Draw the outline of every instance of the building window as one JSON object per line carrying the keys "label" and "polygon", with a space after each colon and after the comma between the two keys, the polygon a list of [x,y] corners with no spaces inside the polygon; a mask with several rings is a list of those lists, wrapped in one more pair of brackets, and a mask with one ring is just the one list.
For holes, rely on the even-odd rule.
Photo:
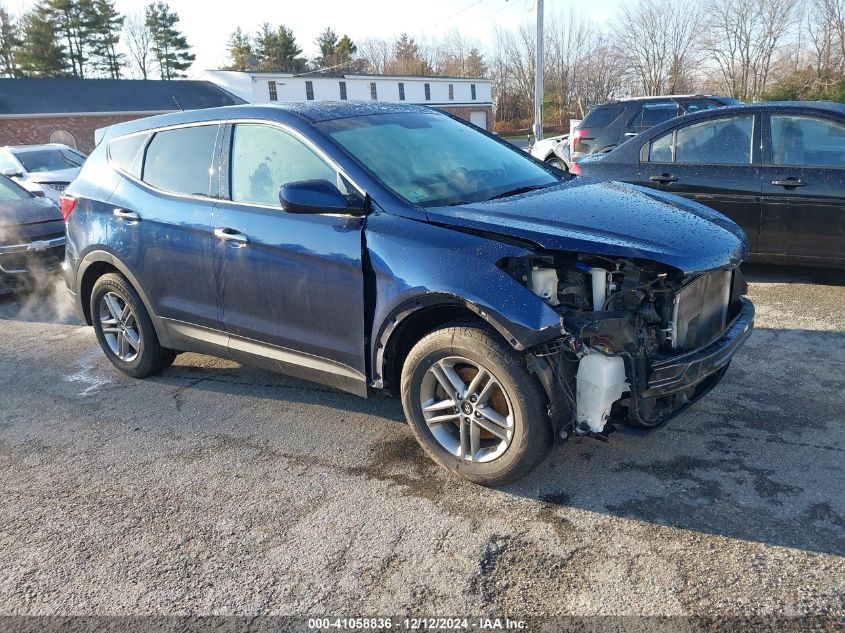
{"label": "building window", "polygon": [[311,81],[307,81],[305,82],[306,94],[306,99],[309,100],[314,100],[313,82]]}
{"label": "building window", "polygon": [[424,84],[425,100],[430,102],[431,98],[431,90],[429,82]]}
{"label": "building window", "polygon": [[405,94],[404,83],[400,82],[398,85],[399,93],[399,100],[404,102],[405,98]]}
{"label": "building window", "polygon": [[339,84],[339,89],[340,99],[343,100],[347,100],[347,93],[346,82],[344,81],[340,81]]}
{"label": "building window", "polygon": [[268,81],[269,101],[277,101],[278,97],[276,81],[270,80],[272,81]]}
{"label": "building window", "polygon": [[370,82],[370,94],[371,100],[377,100],[377,91],[376,82]]}
{"label": "building window", "polygon": [[448,83],[448,96],[449,100],[454,100],[454,85],[450,83],[449,85]]}
{"label": "building window", "polygon": [[472,100],[476,100],[476,86],[475,84],[471,84],[470,86],[471,90],[471,98]]}

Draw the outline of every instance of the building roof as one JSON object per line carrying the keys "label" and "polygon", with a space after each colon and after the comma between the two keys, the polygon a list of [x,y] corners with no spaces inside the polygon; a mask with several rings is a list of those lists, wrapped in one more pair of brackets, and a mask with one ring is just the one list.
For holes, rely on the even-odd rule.
{"label": "building roof", "polygon": [[208,108],[245,103],[242,99],[207,81],[170,80],[52,79],[0,79],[0,116],[52,114],[133,113],[145,113]]}
{"label": "building roof", "polygon": [[484,77],[463,77],[443,75],[418,75],[396,74],[381,74],[329,71],[306,71],[297,73],[286,71],[275,72],[271,71],[261,71],[207,70],[206,73],[224,73],[248,75],[254,77],[281,77],[302,79],[323,78],[382,80],[405,80],[436,81],[441,80],[468,82],[490,82],[491,79]]}

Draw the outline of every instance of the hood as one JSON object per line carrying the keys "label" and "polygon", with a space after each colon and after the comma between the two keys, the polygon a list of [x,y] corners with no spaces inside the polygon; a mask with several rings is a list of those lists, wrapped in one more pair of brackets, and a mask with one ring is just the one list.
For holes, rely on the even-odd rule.
{"label": "hood", "polygon": [[9,202],[0,202],[0,244],[8,244],[55,237],[64,233],[64,223],[59,210],[55,203],[49,199],[33,197],[22,200]]}
{"label": "hood", "polygon": [[735,265],[747,256],[748,248],[747,238],[740,227],[724,216],[704,206],[676,196],[617,182],[602,182],[580,176],[560,185],[496,200],[449,207],[437,207],[426,209],[430,222],[486,232],[532,242],[546,250],[646,259],[668,265],[689,274]]}
{"label": "hood", "polygon": [[28,172],[25,179],[37,183],[70,183],[78,174],[81,168],[69,168],[61,170],[37,172]]}

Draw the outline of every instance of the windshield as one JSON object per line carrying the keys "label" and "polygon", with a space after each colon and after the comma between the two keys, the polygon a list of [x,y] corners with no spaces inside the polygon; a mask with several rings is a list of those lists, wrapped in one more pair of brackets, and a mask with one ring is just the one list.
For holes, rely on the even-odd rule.
{"label": "windshield", "polygon": [[29,194],[23,189],[4,177],[0,177],[0,202],[16,201],[28,198]]}
{"label": "windshield", "polygon": [[470,127],[438,113],[403,112],[399,113],[371,115],[326,121],[316,124],[318,128],[332,138],[366,169],[392,191],[410,203],[422,207],[477,202],[527,189],[548,186],[560,182],[551,173],[522,154],[521,150],[509,148]]}
{"label": "windshield", "polygon": [[42,149],[38,150],[15,151],[15,156],[24,167],[26,171],[32,173],[56,171],[81,167],[85,160],[84,156],[76,152],[70,150],[56,149]]}

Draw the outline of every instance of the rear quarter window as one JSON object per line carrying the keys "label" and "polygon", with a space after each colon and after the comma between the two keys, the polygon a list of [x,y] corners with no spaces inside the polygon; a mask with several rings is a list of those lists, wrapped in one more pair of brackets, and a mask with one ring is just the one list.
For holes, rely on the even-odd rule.
{"label": "rear quarter window", "polygon": [[143,160],[143,149],[149,136],[148,134],[137,134],[115,139],[109,142],[108,149],[109,159],[116,165],[125,172],[137,178],[141,178],[141,171]]}
{"label": "rear quarter window", "polygon": [[614,121],[617,117],[621,115],[624,110],[624,106],[620,104],[610,105],[598,106],[589,111],[578,127],[584,128],[593,127],[605,127]]}
{"label": "rear quarter window", "polygon": [[166,130],[155,133],[145,152],[142,180],[152,186],[161,190],[180,194],[205,196],[209,195],[213,157],[219,126],[218,124],[195,126]]}

